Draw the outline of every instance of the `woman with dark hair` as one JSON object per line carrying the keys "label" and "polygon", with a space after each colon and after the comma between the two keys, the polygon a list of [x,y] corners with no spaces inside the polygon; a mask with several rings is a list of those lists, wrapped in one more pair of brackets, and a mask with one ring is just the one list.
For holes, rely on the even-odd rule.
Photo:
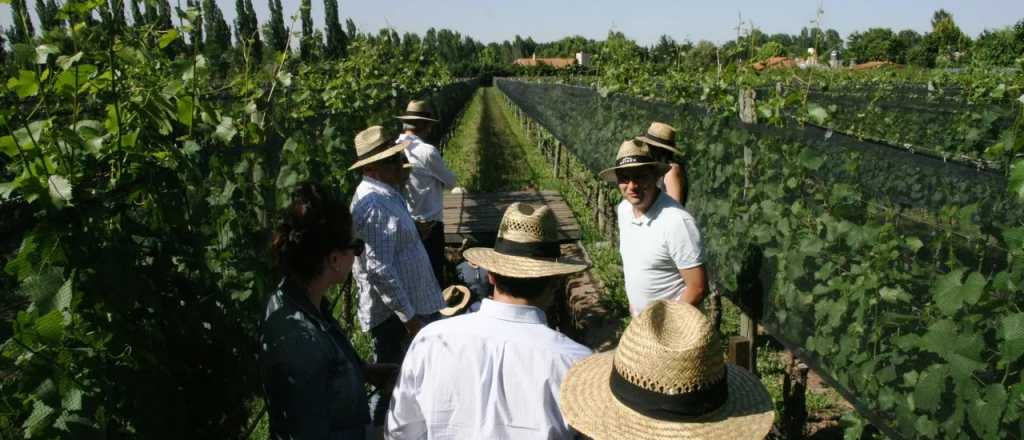
{"label": "woman with dark hair", "polygon": [[295,189],[281,225],[274,231],[271,252],[283,279],[277,291],[269,298],[263,323],[260,348],[262,378],[269,408],[271,439],[363,439],[370,421],[366,387],[367,380],[379,385],[390,380],[397,370],[397,365],[367,365],[361,360],[337,321],[331,314],[332,305],[325,295],[329,288],[342,282],[348,277],[355,257],[362,253],[364,244],[351,236],[351,217],[347,208],[314,183],[302,183]]}

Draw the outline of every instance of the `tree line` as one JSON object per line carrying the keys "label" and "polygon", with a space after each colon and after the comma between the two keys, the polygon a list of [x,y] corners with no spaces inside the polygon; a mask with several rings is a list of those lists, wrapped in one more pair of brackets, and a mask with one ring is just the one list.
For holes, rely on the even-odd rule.
{"label": "tree line", "polygon": [[[168,0],[100,0],[99,13],[86,16],[88,22],[114,34],[146,29],[153,46],[161,45],[159,37],[173,31],[184,33],[187,38],[174,39],[162,49],[186,54],[201,53],[214,65],[259,67],[269,55],[293,50],[302,61],[344,59],[351,41],[358,38],[391,45],[402,54],[417,54],[442,63],[455,77],[517,73],[511,62],[525,57],[573,57],[576,52],[600,54],[604,45],[613,40],[629,40],[619,32],[610,32],[604,41],[574,35],[546,43],[517,35],[513,39],[486,44],[452,30],[431,28],[422,35],[383,28],[375,33],[361,32],[349,17],[343,24],[338,0],[323,0],[326,21],[319,26],[313,22],[311,0],[300,0],[298,30],[286,25],[281,0],[268,0],[270,18],[261,24],[254,11],[253,0],[235,0],[236,20],[229,25],[215,0],[186,0],[186,9],[175,11]],[[941,9],[933,13],[930,33],[876,27],[850,33],[844,40],[837,30],[805,27],[797,34],[767,34],[752,25],[737,27],[737,38],[718,45],[705,40],[696,42],[678,41],[665,34],[647,48],[632,42],[637,57],[657,63],[683,64],[701,70],[717,64],[749,63],[777,56],[806,57],[810,47],[825,62],[834,51],[843,63],[883,61],[929,68],[975,65],[1015,66],[1024,55],[1024,19],[1006,28],[985,30],[974,40],[963,32],[949,12]],[[45,43],[71,44],[67,17],[77,9],[89,4],[86,0],[71,0],[61,5],[55,0],[34,0],[37,26],[28,9],[28,0],[11,0],[12,25],[0,32],[0,60],[22,65],[36,57],[35,44]]]}

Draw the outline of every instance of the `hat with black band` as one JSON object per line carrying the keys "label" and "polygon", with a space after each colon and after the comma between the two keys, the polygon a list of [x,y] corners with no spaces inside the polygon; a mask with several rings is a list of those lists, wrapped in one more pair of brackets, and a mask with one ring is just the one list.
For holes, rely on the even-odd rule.
{"label": "hat with black band", "polygon": [[641,141],[649,145],[667,150],[675,154],[682,154],[676,144],[676,132],[675,128],[667,124],[659,122],[653,122],[644,134],[640,135],[636,139]]}
{"label": "hat with black band", "polygon": [[467,249],[463,255],[466,260],[491,272],[513,278],[538,278],[578,273],[587,269],[588,265],[582,261],[568,260],[561,255],[560,244],[558,237],[558,221],[551,209],[545,205],[538,207],[516,202],[509,206],[502,217],[494,247],[490,248],[479,247]]}
{"label": "hat with black band", "polygon": [[643,167],[653,167],[659,176],[664,174],[670,169],[670,165],[655,160],[651,154],[650,148],[644,143],[634,139],[623,142],[620,146],[616,157],[615,166],[604,170],[599,173],[599,177],[606,181],[613,183],[617,182],[615,170],[628,168]]}
{"label": "hat with black band", "polygon": [[350,166],[349,170],[354,170],[375,162],[381,161],[403,152],[411,143],[406,141],[395,143],[396,136],[388,132],[381,126],[372,126],[357,134],[354,140],[357,157],[356,162]]}
{"label": "hat with black band", "polygon": [[774,418],[773,403],[764,386],[756,376],[741,367],[725,363],[718,334],[700,310],[686,303],[659,301],[631,321],[614,351],[597,354],[577,362],[566,375],[560,390],[559,405],[566,422],[579,432],[593,439],[638,439],[665,438],[754,440],[764,438],[771,428]]}
{"label": "hat with black band", "polygon": [[438,122],[428,103],[426,101],[418,100],[413,100],[408,103],[405,111],[400,115],[395,117],[398,119],[407,121],[422,120],[420,121]]}

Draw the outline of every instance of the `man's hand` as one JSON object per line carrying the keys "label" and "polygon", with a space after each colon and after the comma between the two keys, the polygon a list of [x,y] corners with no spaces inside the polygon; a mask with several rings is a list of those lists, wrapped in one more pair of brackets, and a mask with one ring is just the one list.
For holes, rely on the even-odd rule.
{"label": "man's hand", "polygon": [[385,388],[393,386],[400,368],[400,364],[390,363],[379,363],[377,364],[366,364],[364,367],[364,374],[367,382],[377,388]]}
{"label": "man's hand", "polygon": [[406,329],[408,333],[413,338],[425,325],[422,320],[416,317],[414,317],[404,323]]}

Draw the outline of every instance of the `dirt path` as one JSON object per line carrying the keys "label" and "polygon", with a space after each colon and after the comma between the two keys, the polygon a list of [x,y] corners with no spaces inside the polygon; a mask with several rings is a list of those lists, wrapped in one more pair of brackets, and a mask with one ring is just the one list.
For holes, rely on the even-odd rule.
{"label": "dirt path", "polygon": [[[487,192],[529,190],[557,190],[558,186],[542,153],[528,138],[502,104],[499,90],[490,87],[480,89],[469,105],[458,128],[445,151],[445,160],[458,177],[459,184],[471,192]],[[554,312],[561,316],[551,316],[558,324],[562,331],[585,345],[599,351],[604,351],[613,348],[618,339],[619,317],[613,317],[602,304],[603,288],[589,271],[568,279],[567,283],[565,309]],[[575,244],[563,244],[563,255],[580,259],[585,259],[585,251]]]}

